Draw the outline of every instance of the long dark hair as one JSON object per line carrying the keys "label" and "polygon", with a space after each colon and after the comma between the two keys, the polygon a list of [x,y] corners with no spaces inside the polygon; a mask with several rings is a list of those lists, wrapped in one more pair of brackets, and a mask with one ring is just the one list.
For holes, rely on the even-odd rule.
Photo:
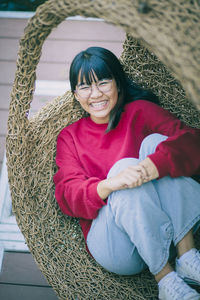
{"label": "long dark hair", "polygon": [[148,100],[157,104],[159,104],[158,97],[154,95],[151,91],[144,89],[140,87],[135,83],[129,79],[125,73],[121,64],[117,57],[110,51],[104,48],[100,47],[90,47],[84,51],[83,51],[76,55],[72,62],[70,69],[70,83],[72,92],[74,93],[78,80],[79,72],[80,74],[80,81],[83,82],[83,77],[87,84],[92,84],[90,83],[94,80],[93,71],[99,80],[104,79],[115,79],[117,85],[118,91],[118,100],[116,106],[112,110],[110,114],[107,132],[116,127],[120,119],[122,111],[123,111],[125,104],[139,99]]}

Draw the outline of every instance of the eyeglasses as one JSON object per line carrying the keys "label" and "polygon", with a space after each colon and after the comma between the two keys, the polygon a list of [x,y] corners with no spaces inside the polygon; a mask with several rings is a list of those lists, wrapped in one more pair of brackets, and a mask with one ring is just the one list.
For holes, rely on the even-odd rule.
{"label": "eyeglasses", "polygon": [[[88,99],[90,96],[92,92],[92,86],[93,84],[90,85],[86,84],[81,84],[76,88],[75,92],[77,95],[84,99]],[[111,90],[112,86],[112,79],[103,79],[95,83],[94,84],[99,91],[103,93],[109,92]]]}

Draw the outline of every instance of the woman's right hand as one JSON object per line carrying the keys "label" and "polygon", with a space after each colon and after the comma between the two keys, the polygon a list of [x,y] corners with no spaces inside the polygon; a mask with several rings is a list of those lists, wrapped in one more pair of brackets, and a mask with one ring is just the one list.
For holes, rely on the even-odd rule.
{"label": "woman's right hand", "polygon": [[157,169],[155,165],[151,160],[149,157],[147,157],[137,165],[130,166],[121,171],[118,175],[108,178],[104,180],[100,181],[97,187],[97,192],[101,199],[106,199],[109,195],[111,193],[114,191],[118,190],[134,188],[142,185],[142,184],[154,179],[158,178],[159,174]]}
{"label": "woman's right hand", "polygon": [[118,175],[111,177],[101,181],[98,185],[97,187],[97,191],[101,199],[106,199],[109,195],[112,192],[118,190],[134,188],[139,186],[148,181],[148,175],[146,170],[143,166],[138,164],[138,165],[129,166],[118,174]]}

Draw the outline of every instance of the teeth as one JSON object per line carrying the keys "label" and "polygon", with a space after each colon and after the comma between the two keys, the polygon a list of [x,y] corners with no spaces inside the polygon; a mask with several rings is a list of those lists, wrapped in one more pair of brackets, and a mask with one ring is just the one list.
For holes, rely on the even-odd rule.
{"label": "teeth", "polygon": [[102,106],[106,104],[107,101],[100,101],[102,102],[92,103],[91,104],[92,106],[97,108]]}

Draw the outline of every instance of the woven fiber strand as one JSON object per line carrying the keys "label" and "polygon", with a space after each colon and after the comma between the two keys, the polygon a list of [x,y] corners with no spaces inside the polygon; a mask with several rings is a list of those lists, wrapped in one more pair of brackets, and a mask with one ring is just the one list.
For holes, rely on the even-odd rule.
{"label": "woven fiber strand", "polygon": [[136,276],[117,276],[104,270],[87,254],[81,231],[76,219],[65,216],[61,213],[54,197],[54,188],[52,177],[56,170],[55,162],[56,138],[62,128],[83,116],[83,112],[79,106],[74,103],[72,95],[68,92],[49,103],[31,119],[27,118],[34,89],[36,68],[40,58],[43,43],[53,28],[63,21],[68,16],[79,15],[102,18],[106,21],[121,27],[129,34],[124,44],[124,49],[121,59],[129,76],[143,85],[152,88],[162,99],[162,105],[175,113],[189,124],[199,128],[199,114],[192,104],[187,100],[185,94],[197,107],[199,103],[199,51],[198,47],[199,39],[199,1],[139,1],[115,0],[111,1],[51,0],[40,6],[34,17],[30,19],[20,43],[15,78],[11,98],[8,123],[8,130],[6,146],[8,172],[13,208],[19,226],[25,237],[28,246],[41,270],[60,299],[84,300],[89,299],[117,299],[157,299],[157,288],[152,276],[148,271]]}
{"label": "woven fiber strand", "polygon": [[143,87],[147,89],[151,89],[160,99],[161,106],[170,111],[187,124],[193,127],[200,128],[200,113],[192,103],[188,101],[184,90],[179,82],[174,78],[165,65],[163,65],[159,59],[136,39],[129,35],[128,34],[123,46],[123,52],[120,59],[124,67],[125,71],[132,80],[137,82]]}

